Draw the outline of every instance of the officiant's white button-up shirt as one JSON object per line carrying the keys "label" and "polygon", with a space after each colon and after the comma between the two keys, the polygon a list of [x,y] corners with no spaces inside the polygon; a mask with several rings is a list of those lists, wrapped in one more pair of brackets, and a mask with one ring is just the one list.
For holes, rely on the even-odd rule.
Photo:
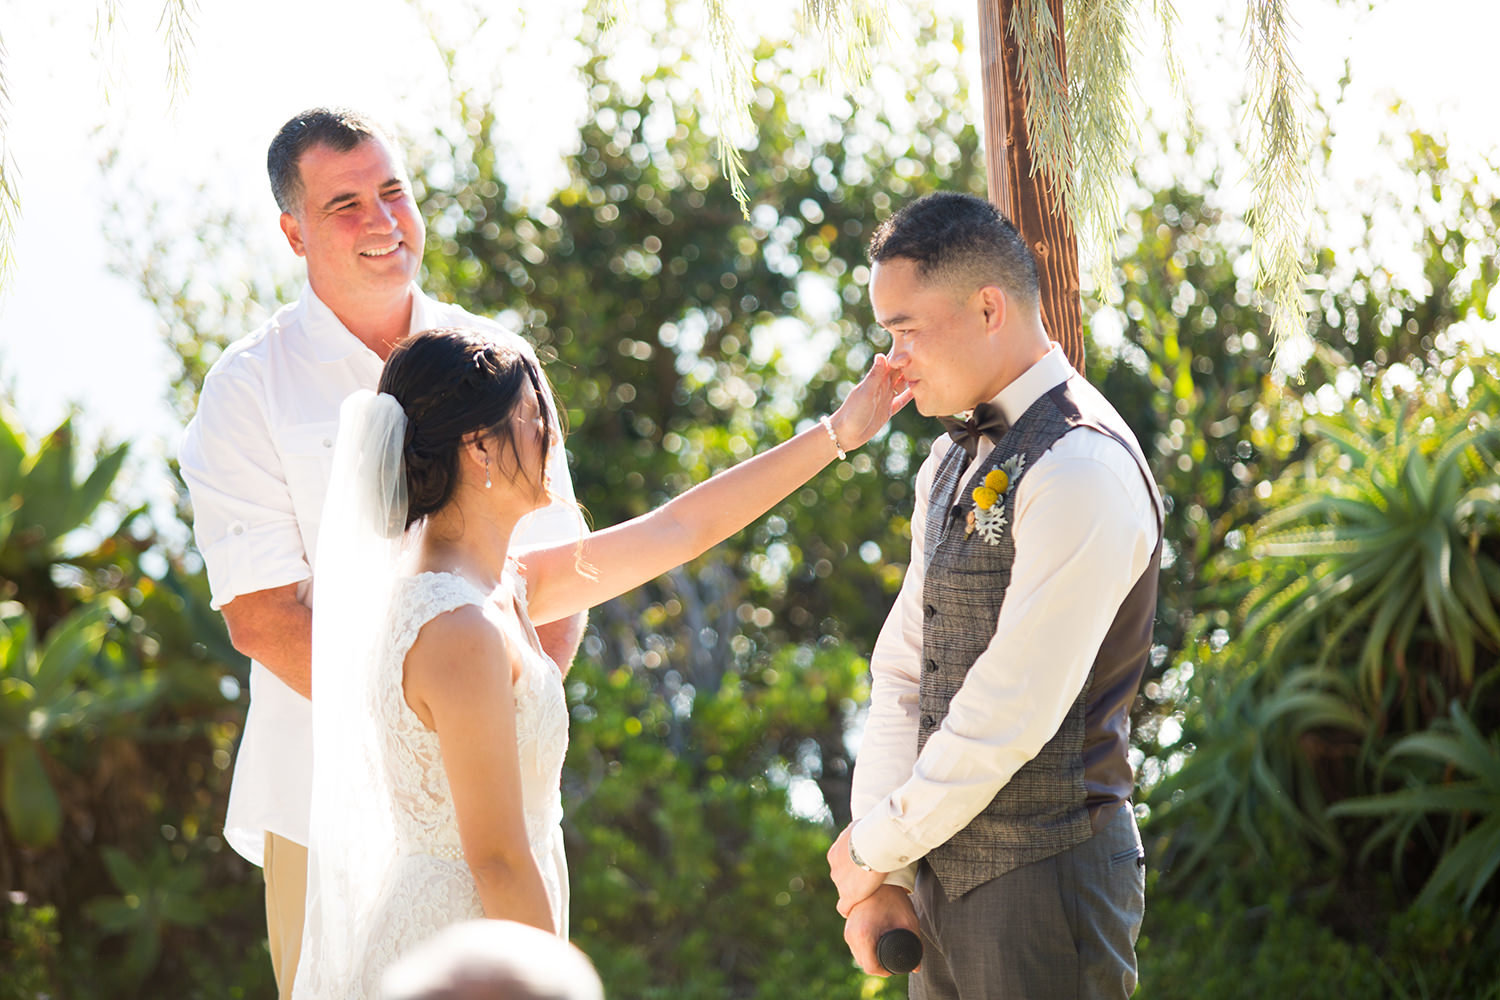
{"label": "officiant's white button-up shirt", "polygon": [[[928,505],[936,470],[952,443],[947,435],[939,436],[917,475],[911,557],[901,590],[873,649],[871,703],[852,782],[853,845],[860,858],[875,869],[893,874],[886,880],[911,887],[917,861],[967,826],[1010,779],[1056,733],[1082,686],[1117,610],[1150,561],[1159,531],[1152,496],[1132,457],[1113,438],[1085,427],[1066,434],[1044,455],[1027,457],[1027,471],[1016,487],[1012,528],[1016,559],[993,639],[970,669],[941,726],[917,754],[923,616],[922,612]],[[1074,372],[1056,343],[1046,355],[996,396],[994,402],[1012,423],[1038,399]],[[1135,435],[1106,403],[1098,409],[1114,416],[1110,428],[1132,443]],[[995,446],[984,438],[962,481],[966,481]],[[1079,391],[1098,392],[1082,383]]]}
{"label": "officiant's white button-up shirt", "polygon": [[[383,364],[307,286],[299,300],[280,309],[264,326],[228,347],[206,377],[197,410],[178,449],[182,472],[191,494],[196,542],[204,559],[215,609],[249,593],[296,583],[301,603],[313,606],[314,556],[342,400],[358,389],[377,389]],[[258,662],[251,662],[249,711],[237,755],[225,828],[226,841],[247,860],[261,865],[265,832],[272,832],[301,844],[307,844],[311,791],[312,752],[310,703]],[[554,448],[549,457],[550,484],[560,501],[523,519],[515,535],[518,547],[575,539],[581,528],[563,448]],[[411,332],[443,326],[471,326],[514,341],[534,357],[531,346],[498,324],[429,298],[413,285]]]}

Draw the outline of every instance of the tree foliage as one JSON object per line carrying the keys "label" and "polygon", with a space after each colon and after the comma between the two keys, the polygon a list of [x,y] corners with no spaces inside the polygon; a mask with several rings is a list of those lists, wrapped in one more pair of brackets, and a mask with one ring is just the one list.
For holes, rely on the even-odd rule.
{"label": "tree foliage", "polygon": [[[1419,509],[1410,468],[1459,467],[1458,504],[1421,507],[1447,534],[1451,568],[1468,553],[1487,587],[1496,555],[1490,456],[1458,442],[1494,410],[1495,359],[1462,353],[1464,321],[1485,319],[1495,278],[1495,207],[1429,136],[1413,136],[1410,173],[1452,213],[1422,234],[1420,275],[1403,280],[1380,255],[1320,258],[1316,365],[1293,387],[1275,381],[1244,235],[1194,180],[1143,195],[1126,218],[1118,267],[1094,315],[1090,373],[1139,434],[1169,503],[1160,620],[1134,737],[1147,798],[1152,902],[1141,947],[1144,995],[1481,995],[1497,978],[1492,857],[1495,647],[1481,601],[1370,572],[1371,587],[1411,588],[1418,623],[1380,639],[1381,683],[1360,683],[1370,592],[1329,586],[1322,615],[1250,626],[1255,596],[1346,576],[1347,507],[1310,501],[1335,485],[1392,517]],[[430,226],[427,287],[520,327],[538,344],[570,418],[575,485],[598,525],[636,514],[830,408],[884,340],[869,320],[862,255],[869,228],[899,203],[935,187],[976,190],[981,183],[951,26],[928,23],[908,71],[912,120],[898,124],[867,108],[818,112],[782,50],[755,50],[757,155],[746,162],[757,203],[746,220],[715,174],[698,107],[668,64],[640,79],[616,80],[602,57],[588,63],[591,107],[562,190],[541,205],[521,205],[501,169],[510,140],[502,116],[479,94],[460,95],[457,131],[423,139],[417,181]],[[909,541],[910,483],[933,429],[907,413],[887,433],[710,555],[596,611],[567,687],[574,725],[564,784],[575,934],[617,997],[899,996],[902,983],[868,983],[847,960],[822,851],[847,811],[850,744],[866,694],[864,657],[899,583]],[[0,875],[12,898],[0,924],[0,996],[251,996],[269,991],[256,873],[217,838],[246,680],[192,559],[156,534],[146,514],[118,507],[114,450],[63,456],[69,429],[32,443],[9,417],[0,436],[0,649],[6,695],[49,724],[24,736],[58,805],[52,810],[27,758],[20,805],[0,804]],[[234,229],[211,219],[185,241],[161,231],[143,283],[160,308],[183,367],[174,400],[187,413],[206,365],[281,294],[274,278],[204,292],[198,261],[233,258]],[[1456,599],[1473,627],[1470,662],[1429,614]],[[7,756],[22,714],[0,707]],[[1269,550],[1291,529],[1310,549]]]}
{"label": "tree foliage", "polygon": [[[1189,575],[1169,567],[1183,590],[1164,589],[1159,673],[1145,685],[1139,741],[1151,815],[1146,827],[1159,895],[1185,897],[1218,920],[1266,903],[1268,884],[1345,941],[1380,942],[1406,957],[1416,919],[1479,936],[1500,897],[1494,877],[1494,731],[1499,722],[1500,634],[1497,630],[1500,473],[1494,429],[1500,366],[1474,342],[1489,312],[1488,258],[1494,251],[1494,207],[1470,194],[1483,186],[1453,171],[1439,142],[1419,132],[1409,136],[1410,168],[1446,211],[1421,234],[1419,267],[1400,277],[1380,259],[1347,262],[1325,253],[1318,354],[1303,384],[1270,395],[1244,367],[1196,357],[1175,375],[1150,363],[1186,350],[1149,351],[1141,363],[1161,390],[1150,407],[1179,413],[1156,439],[1182,557],[1196,548]],[[1184,326],[1217,323],[1262,374],[1267,360],[1258,337],[1246,335],[1234,310],[1249,300],[1230,271],[1211,277],[1224,248],[1208,238],[1193,197],[1177,192],[1155,235],[1143,226],[1142,247],[1164,240],[1173,250],[1159,256],[1174,281],[1158,282],[1169,309],[1132,309],[1128,263],[1124,305],[1128,332],[1118,358],[1128,363],[1139,326],[1180,335]],[[1450,952],[1442,974],[1401,961],[1377,969],[1392,996],[1442,979],[1422,995],[1467,996],[1496,975],[1493,961]],[[1170,928],[1171,947],[1189,946],[1186,923]],[[1259,924],[1243,932],[1269,944],[1272,929]],[[1250,982],[1260,993],[1275,986],[1270,975]],[[1105,380],[1130,380],[1117,363]]]}
{"label": "tree foliage", "polygon": [[91,998],[161,995],[149,982],[178,984],[177,995],[223,996],[224,968],[250,991],[265,980],[261,927],[247,865],[227,850],[217,833],[227,795],[230,754],[242,715],[248,664],[229,646],[220,618],[208,608],[206,580],[160,539],[145,511],[119,508],[116,496],[125,447],[106,448],[91,457],[76,454],[70,420],[38,441],[29,440],[13,413],[0,411],[0,675],[0,886],[8,892],[0,938],[0,997],[61,996]]}
{"label": "tree foliage", "polygon": [[[1087,235],[1086,249],[1098,287],[1110,266],[1123,216],[1120,198],[1138,128],[1131,102],[1135,52],[1149,49],[1156,59],[1159,46],[1142,43],[1145,15],[1140,0],[991,0],[980,5],[981,17],[1004,17],[1004,45],[1014,44],[1025,104],[1025,124],[1036,172],[1056,196],[1057,211],[1067,214]],[[1295,58],[1296,26],[1293,0],[1257,0],[1244,6],[1247,109],[1254,193],[1248,219],[1254,235],[1257,289],[1267,296],[1273,343],[1304,342],[1308,320],[1303,285],[1310,266],[1311,98]],[[827,32],[833,57],[859,77],[873,50],[890,37],[879,0],[805,0],[806,28]],[[707,0],[720,75],[727,84],[715,88],[716,121],[743,120],[750,90],[726,0]],[[1151,14],[1158,22],[1167,72],[1185,99],[1189,81],[1174,47],[1178,14],[1170,0],[1151,0]],[[733,189],[740,193],[744,156],[721,141],[721,162]]]}

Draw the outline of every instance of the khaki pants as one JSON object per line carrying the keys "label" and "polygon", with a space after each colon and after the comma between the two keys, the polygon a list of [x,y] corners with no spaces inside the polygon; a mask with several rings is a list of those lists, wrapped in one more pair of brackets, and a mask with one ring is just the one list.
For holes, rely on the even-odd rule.
{"label": "khaki pants", "polygon": [[306,847],[267,831],[265,838],[263,871],[266,885],[266,907],[269,949],[280,1000],[290,1000],[300,954],[303,930],[308,856]]}

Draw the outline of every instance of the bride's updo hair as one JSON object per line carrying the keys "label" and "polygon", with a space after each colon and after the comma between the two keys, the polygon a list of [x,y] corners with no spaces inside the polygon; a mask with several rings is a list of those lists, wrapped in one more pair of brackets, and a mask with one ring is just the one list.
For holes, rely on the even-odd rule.
{"label": "bride's updo hair", "polygon": [[[458,481],[458,457],[463,438],[472,433],[489,434],[510,446],[516,471],[523,473],[512,415],[521,399],[524,383],[531,382],[544,420],[553,425],[549,398],[536,363],[513,345],[496,342],[479,331],[466,328],[438,328],[413,334],[396,345],[384,365],[378,391],[391,394],[400,404],[407,417],[403,459],[408,496],[407,526],[441,510],[450,500]],[[552,435],[547,434],[542,441],[542,469],[537,472],[544,477]]]}

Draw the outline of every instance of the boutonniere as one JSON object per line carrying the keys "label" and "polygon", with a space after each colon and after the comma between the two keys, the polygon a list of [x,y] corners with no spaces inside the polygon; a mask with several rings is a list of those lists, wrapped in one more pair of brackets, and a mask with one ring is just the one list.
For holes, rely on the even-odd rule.
{"label": "boutonniere", "polygon": [[966,537],[978,530],[985,541],[992,545],[999,545],[1001,538],[1001,530],[1007,522],[1002,500],[1014,487],[1015,482],[1024,467],[1025,457],[1019,454],[1007,460],[987,474],[982,485],[975,488],[972,493],[975,506],[968,512]]}

